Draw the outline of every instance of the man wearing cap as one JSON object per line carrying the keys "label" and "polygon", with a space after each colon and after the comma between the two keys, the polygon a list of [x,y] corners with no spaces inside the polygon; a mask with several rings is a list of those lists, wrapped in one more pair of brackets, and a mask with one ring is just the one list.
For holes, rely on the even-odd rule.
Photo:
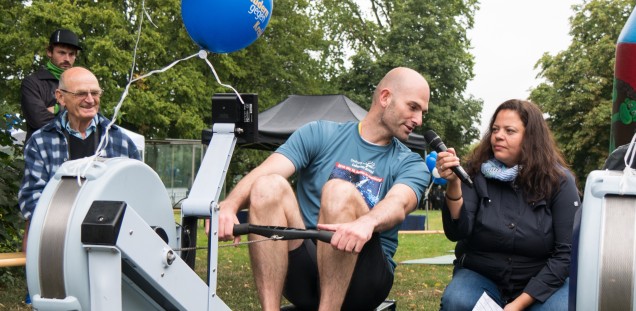
{"label": "man wearing cap", "polygon": [[27,124],[27,134],[25,140],[24,145],[35,131],[52,120],[59,109],[55,95],[61,73],[73,66],[80,48],[78,36],[68,29],[58,29],[53,32],[50,37],[46,53],[49,60],[46,65],[24,79],[21,85],[21,108]]}

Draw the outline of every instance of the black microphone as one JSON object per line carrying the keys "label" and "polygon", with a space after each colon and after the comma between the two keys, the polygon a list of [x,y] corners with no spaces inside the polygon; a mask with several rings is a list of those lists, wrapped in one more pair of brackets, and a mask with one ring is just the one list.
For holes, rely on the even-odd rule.
{"label": "black microphone", "polygon": [[[437,152],[444,152],[448,150],[448,149],[445,145],[441,139],[432,129],[424,133],[424,138],[427,144]],[[461,166],[455,166],[450,168],[460,179],[463,182],[467,185],[472,188],[473,186],[473,182],[465,171]]]}

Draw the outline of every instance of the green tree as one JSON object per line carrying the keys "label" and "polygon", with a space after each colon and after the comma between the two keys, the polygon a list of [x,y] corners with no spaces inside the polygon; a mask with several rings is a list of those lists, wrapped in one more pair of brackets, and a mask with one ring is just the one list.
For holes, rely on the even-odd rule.
{"label": "green tree", "polygon": [[[59,27],[71,29],[79,35],[83,48],[75,65],[90,68],[96,75],[105,93],[101,101],[102,113],[110,118],[130,78],[133,59],[135,63],[133,79],[199,52],[200,47],[189,37],[181,19],[180,0],[115,1],[65,0],[56,1],[34,0],[30,1],[4,1],[0,4],[1,12],[0,52],[6,57],[0,59],[0,74],[6,79],[0,80],[0,112],[19,112],[19,89],[21,80],[47,61],[45,50],[50,32]],[[323,39],[323,32],[307,13],[309,1],[277,0],[269,25],[261,38],[245,49],[227,54],[209,54],[207,58],[215,68],[222,82],[231,85],[241,93],[258,93],[261,111],[279,102],[290,94],[321,94],[334,92],[324,74],[333,70],[325,69],[329,64],[315,56],[329,52],[330,44]],[[209,66],[202,60],[197,57],[179,63],[169,70],[137,81],[132,84],[120,111],[118,124],[142,134],[148,139],[179,138],[198,139],[204,128],[210,127],[212,94],[221,92],[226,93],[232,91],[218,84]],[[251,169],[262,156],[252,161],[245,159],[232,166],[241,171]],[[235,156],[249,159],[239,149]],[[139,28],[142,34],[136,42]]]}
{"label": "green tree", "polygon": [[[197,53],[200,49],[187,33],[181,19],[180,0],[114,1],[66,0],[54,1],[2,1],[0,51],[5,56],[0,62],[0,73],[5,79],[0,82],[2,111],[19,112],[19,81],[46,62],[45,49],[50,32],[59,27],[71,29],[79,35],[83,49],[75,65],[87,67],[95,73],[105,91],[102,101],[102,112],[108,117],[112,116],[113,110],[130,78],[131,66],[135,58],[134,78],[166,66],[174,61]],[[262,37],[246,49],[228,54],[210,54],[208,58],[215,68],[222,82],[233,86],[241,93],[259,93],[261,107],[265,109],[293,93],[316,94],[329,92],[328,82],[321,73],[327,64],[312,55],[329,49],[321,31],[306,13],[309,1],[278,0],[268,27]],[[218,84],[207,64],[197,57],[178,64],[168,71],[148,77],[133,83],[121,110],[120,124],[144,135],[148,139],[169,137],[178,138],[199,138],[202,129],[209,126],[212,93],[232,91]],[[139,27],[143,30],[137,44],[137,35]]]}
{"label": "green tree", "polygon": [[[322,19],[331,41],[344,40],[355,50],[350,70],[343,70],[336,80],[342,92],[348,95],[351,99],[368,108],[375,85],[389,69],[398,66],[406,66],[421,72],[427,79],[431,87],[431,97],[429,111],[420,133],[433,128],[445,141],[448,145],[456,147],[461,155],[468,151],[469,144],[478,137],[480,131],[476,128],[483,101],[463,95],[468,81],[473,78],[473,56],[469,53],[470,43],[465,34],[473,25],[473,16],[477,6],[477,1],[429,1],[405,0],[393,1],[371,0],[366,2],[370,11],[363,10],[356,1],[333,1],[323,0],[325,11]],[[329,26],[328,22],[332,17],[337,21],[334,26]]]}
{"label": "green tree", "polygon": [[539,77],[546,80],[531,91],[530,99],[539,105],[548,116],[547,120],[555,137],[567,160],[576,174],[580,184],[583,185],[589,172],[601,168],[608,155],[610,132],[613,81],[616,44],[619,34],[636,3],[634,0],[591,0],[574,6],[575,14],[570,18],[572,41],[569,47],[555,55],[544,54],[536,65],[540,70]]}
{"label": "green tree", "polygon": [[[465,31],[472,26],[476,1],[438,1],[422,3],[414,0],[371,0],[366,2],[371,10],[360,8],[357,1],[308,1],[276,0],[269,26],[263,36],[248,48],[229,54],[212,54],[208,56],[223,82],[232,85],[241,92],[259,93],[261,110],[276,104],[290,94],[320,94],[342,92],[363,105],[368,104],[373,86],[388,69],[395,66],[408,66],[425,73],[432,87],[431,112],[427,126],[434,128],[453,146],[467,145],[477,136],[478,130],[472,126],[476,121],[482,102],[462,96],[466,83],[472,76],[473,59],[468,52],[469,43]],[[0,51],[5,56],[0,62],[2,111],[19,112],[19,82],[46,61],[44,49],[51,30],[60,27],[68,28],[79,34],[84,49],[80,54],[77,65],[88,67],[96,74],[106,92],[102,100],[102,110],[109,118],[130,77],[131,65],[135,59],[134,78],[198,52],[199,48],[189,37],[181,20],[179,0],[116,1],[64,0],[56,1],[34,0],[2,2],[0,44]],[[210,100],[213,93],[231,91],[219,85],[204,62],[195,58],[181,63],[166,72],[134,82],[123,105],[118,123],[149,138],[198,138],[202,129],[209,126]],[[350,53],[357,54],[349,71],[346,58]],[[137,43],[137,32],[140,27],[143,31]],[[142,6],[151,18],[151,23],[142,10]]]}
{"label": "green tree", "polygon": [[[0,253],[5,252],[14,252],[21,251],[21,238],[24,221],[20,218],[18,210],[17,196],[20,180],[17,176],[21,176],[24,164],[21,158],[21,149],[14,144],[14,139],[11,137],[9,129],[14,126],[14,116],[8,115],[3,115],[0,122]],[[22,271],[18,269],[6,269],[0,269],[0,284],[13,284],[16,279],[22,276]]]}

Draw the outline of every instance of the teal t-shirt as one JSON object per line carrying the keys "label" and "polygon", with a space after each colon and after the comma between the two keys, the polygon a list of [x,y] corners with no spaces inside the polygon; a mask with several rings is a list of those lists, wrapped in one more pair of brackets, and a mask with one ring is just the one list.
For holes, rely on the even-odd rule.
{"label": "teal t-shirt", "polygon": [[[358,132],[358,122],[339,123],[328,121],[314,121],[300,128],[292,134],[285,143],[275,151],[286,157],[294,164],[298,178],[297,189],[297,196],[304,222],[306,227],[312,229],[316,227],[320,206],[321,191],[324,184],[332,178],[344,179],[354,183],[363,196],[371,210],[385,195],[397,183],[409,186],[415,193],[419,202],[430,180],[430,174],[422,157],[418,154],[413,152],[395,137],[389,145],[383,146],[373,145],[363,140]],[[381,242],[385,254],[394,269],[396,265],[392,258],[397,250],[397,235],[399,225],[380,233]]]}

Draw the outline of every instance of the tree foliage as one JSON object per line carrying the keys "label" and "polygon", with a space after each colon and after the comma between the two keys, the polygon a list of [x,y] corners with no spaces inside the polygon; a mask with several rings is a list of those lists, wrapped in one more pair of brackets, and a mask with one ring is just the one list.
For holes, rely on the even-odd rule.
{"label": "tree foliage", "polygon": [[[67,0],[53,1],[35,0],[22,2],[16,1],[2,2],[0,16],[3,21],[0,37],[0,51],[5,57],[0,60],[0,74],[5,78],[0,83],[0,112],[19,112],[19,88],[21,80],[47,61],[45,49],[50,32],[60,27],[70,29],[79,35],[82,47],[76,65],[86,67],[96,74],[105,93],[101,101],[102,113],[112,118],[114,108],[131,78],[131,66],[135,64],[132,77],[136,78],[197,53],[200,48],[189,37],[181,19],[180,0],[115,1]],[[312,55],[329,48],[322,31],[311,20],[308,10],[309,1],[278,0],[266,33],[248,48],[229,54],[209,54],[207,58],[214,67],[221,81],[244,93],[258,93],[261,111],[279,102],[291,94],[321,94],[333,92],[323,73],[326,64]],[[147,77],[132,84],[120,111],[118,123],[151,139],[175,138],[198,139],[203,129],[210,127],[212,94],[232,91],[218,84],[209,66],[202,60],[196,57],[179,63],[165,72]],[[248,170],[256,165],[255,161],[242,161],[236,165]]]}
{"label": "tree foliage", "polygon": [[[14,140],[10,134],[10,130],[14,125],[18,125],[14,116],[8,115],[4,115],[0,120],[0,218],[0,253],[5,252],[16,252],[21,250],[21,232],[25,222],[20,218],[17,197],[21,174],[24,164],[20,157],[21,153],[21,148],[14,144]],[[5,284],[9,285],[13,284],[17,277],[21,277],[22,273],[13,269],[0,269],[0,284]]]}
{"label": "tree foliage", "polygon": [[[323,18],[328,33],[333,41],[344,40],[357,50],[352,59],[351,70],[344,72],[337,77],[341,91],[360,104],[368,108],[375,85],[389,69],[399,66],[410,67],[422,73],[428,79],[431,89],[431,97],[428,114],[422,128],[417,131],[421,133],[429,129],[434,129],[445,141],[448,145],[456,147],[460,154],[466,153],[469,144],[478,137],[479,131],[474,125],[478,123],[478,119],[482,106],[482,101],[471,97],[465,98],[466,82],[473,78],[473,57],[469,52],[470,43],[465,34],[473,25],[473,16],[477,6],[477,1],[428,1],[406,0],[392,1],[372,0],[367,2],[357,1],[324,1],[325,14]],[[370,15],[365,18],[364,11],[356,4],[365,2],[370,9]],[[335,16],[336,23],[330,20]]]}
{"label": "tree foliage", "polygon": [[616,44],[619,34],[636,3],[634,0],[588,0],[581,4],[574,6],[575,14],[570,18],[572,41],[569,47],[555,55],[544,54],[536,66],[540,68],[539,76],[546,80],[531,91],[530,99],[538,104],[548,116],[547,120],[556,139],[568,162],[572,167],[582,185],[591,170],[600,169],[608,155],[611,121],[613,79],[614,73]]}
{"label": "tree foliage", "polygon": [[[36,0],[27,2],[3,2],[1,17],[3,21],[0,52],[6,57],[1,60],[0,73],[4,78],[1,89],[3,109],[17,112],[19,99],[19,84],[22,79],[47,61],[45,50],[49,34],[55,29],[61,27],[70,29],[78,34],[83,48],[75,65],[87,67],[96,74],[105,93],[102,99],[102,112],[110,117],[129,79],[134,58],[135,64],[133,74],[135,78],[166,66],[174,61],[198,53],[199,47],[189,38],[181,19],[180,0],[112,1],[71,0],[51,1]],[[314,26],[306,12],[308,1],[280,1],[276,2],[275,12],[265,34],[248,48],[231,54],[210,54],[208,58],[215,68],[222,82],[228,84],[245,93],[259,93],[261,107],[267,108],[293,93],[316,94],[330,91],[321,74],[321,64],[311,56],[311,51],[319,51],[327,47],[320,30]],[[218,84],[207,64],[196,57],[178,64],[171,69],[133,83],[122,108],[121,124],[144,135],[147,139],[160,138],[199,138],[202,129],[209,126],[212,93],[232,91]],[[138,43],[137,36],[140,26],[142,31]]]}
{"label": "tree foliage", "polygon": [[[466,30],[472,26],[476,0],[429,1],[403,0],[336,1],[332,0],[310,1],[276,0],[268,27],[263,36],[248,48],[229,54],[211,54],[207,57],[214,66],[222,82],[232,85],[241,92],[259,93],[261,111],[279,102],[290,94],[322,94],[343,92],[362,105],[368,105],[373,87],[386,71],[395,66],[409,66],[421,72],[428,78],[432,88],[431,110],[427,126],[435,129],[453,146],[467,145],[479,132],[471,125],[477,122],[481,103],[473,98],[463,99],[466,82],[472,78],[473,59],[469,52]],[[79,35],[83,48],[75,65],[87,67],[95,73],[105,91],[102,101],[102,111],[108,117],[112,116],[113,110],[131,76],[131,65],[135,64],[132,76],[136,77],[164,67],[176,60],[195,54],[200,49],[189,37],[181,20],[180,0],[132,0],[118,1],[66,0],[54,1],[35,0],[1,2],[0,53],[5,56],[0,62],[0,74],[5,78],[0,82],[1,112],[18,112],[20,80],[46,62],[45,48],[50,32],[59,27],[71,29]],[[171,70],[134,82],[121,110],[120,124],[149,138],[198,138],[203,128],[209,127],[211,94],[231,91],[218,84],[206,63],[194,58],[177,64]],[[351,63],[346,57],[352,54],[356,55]],[[139,28],[142,35],[136,40]]]}

